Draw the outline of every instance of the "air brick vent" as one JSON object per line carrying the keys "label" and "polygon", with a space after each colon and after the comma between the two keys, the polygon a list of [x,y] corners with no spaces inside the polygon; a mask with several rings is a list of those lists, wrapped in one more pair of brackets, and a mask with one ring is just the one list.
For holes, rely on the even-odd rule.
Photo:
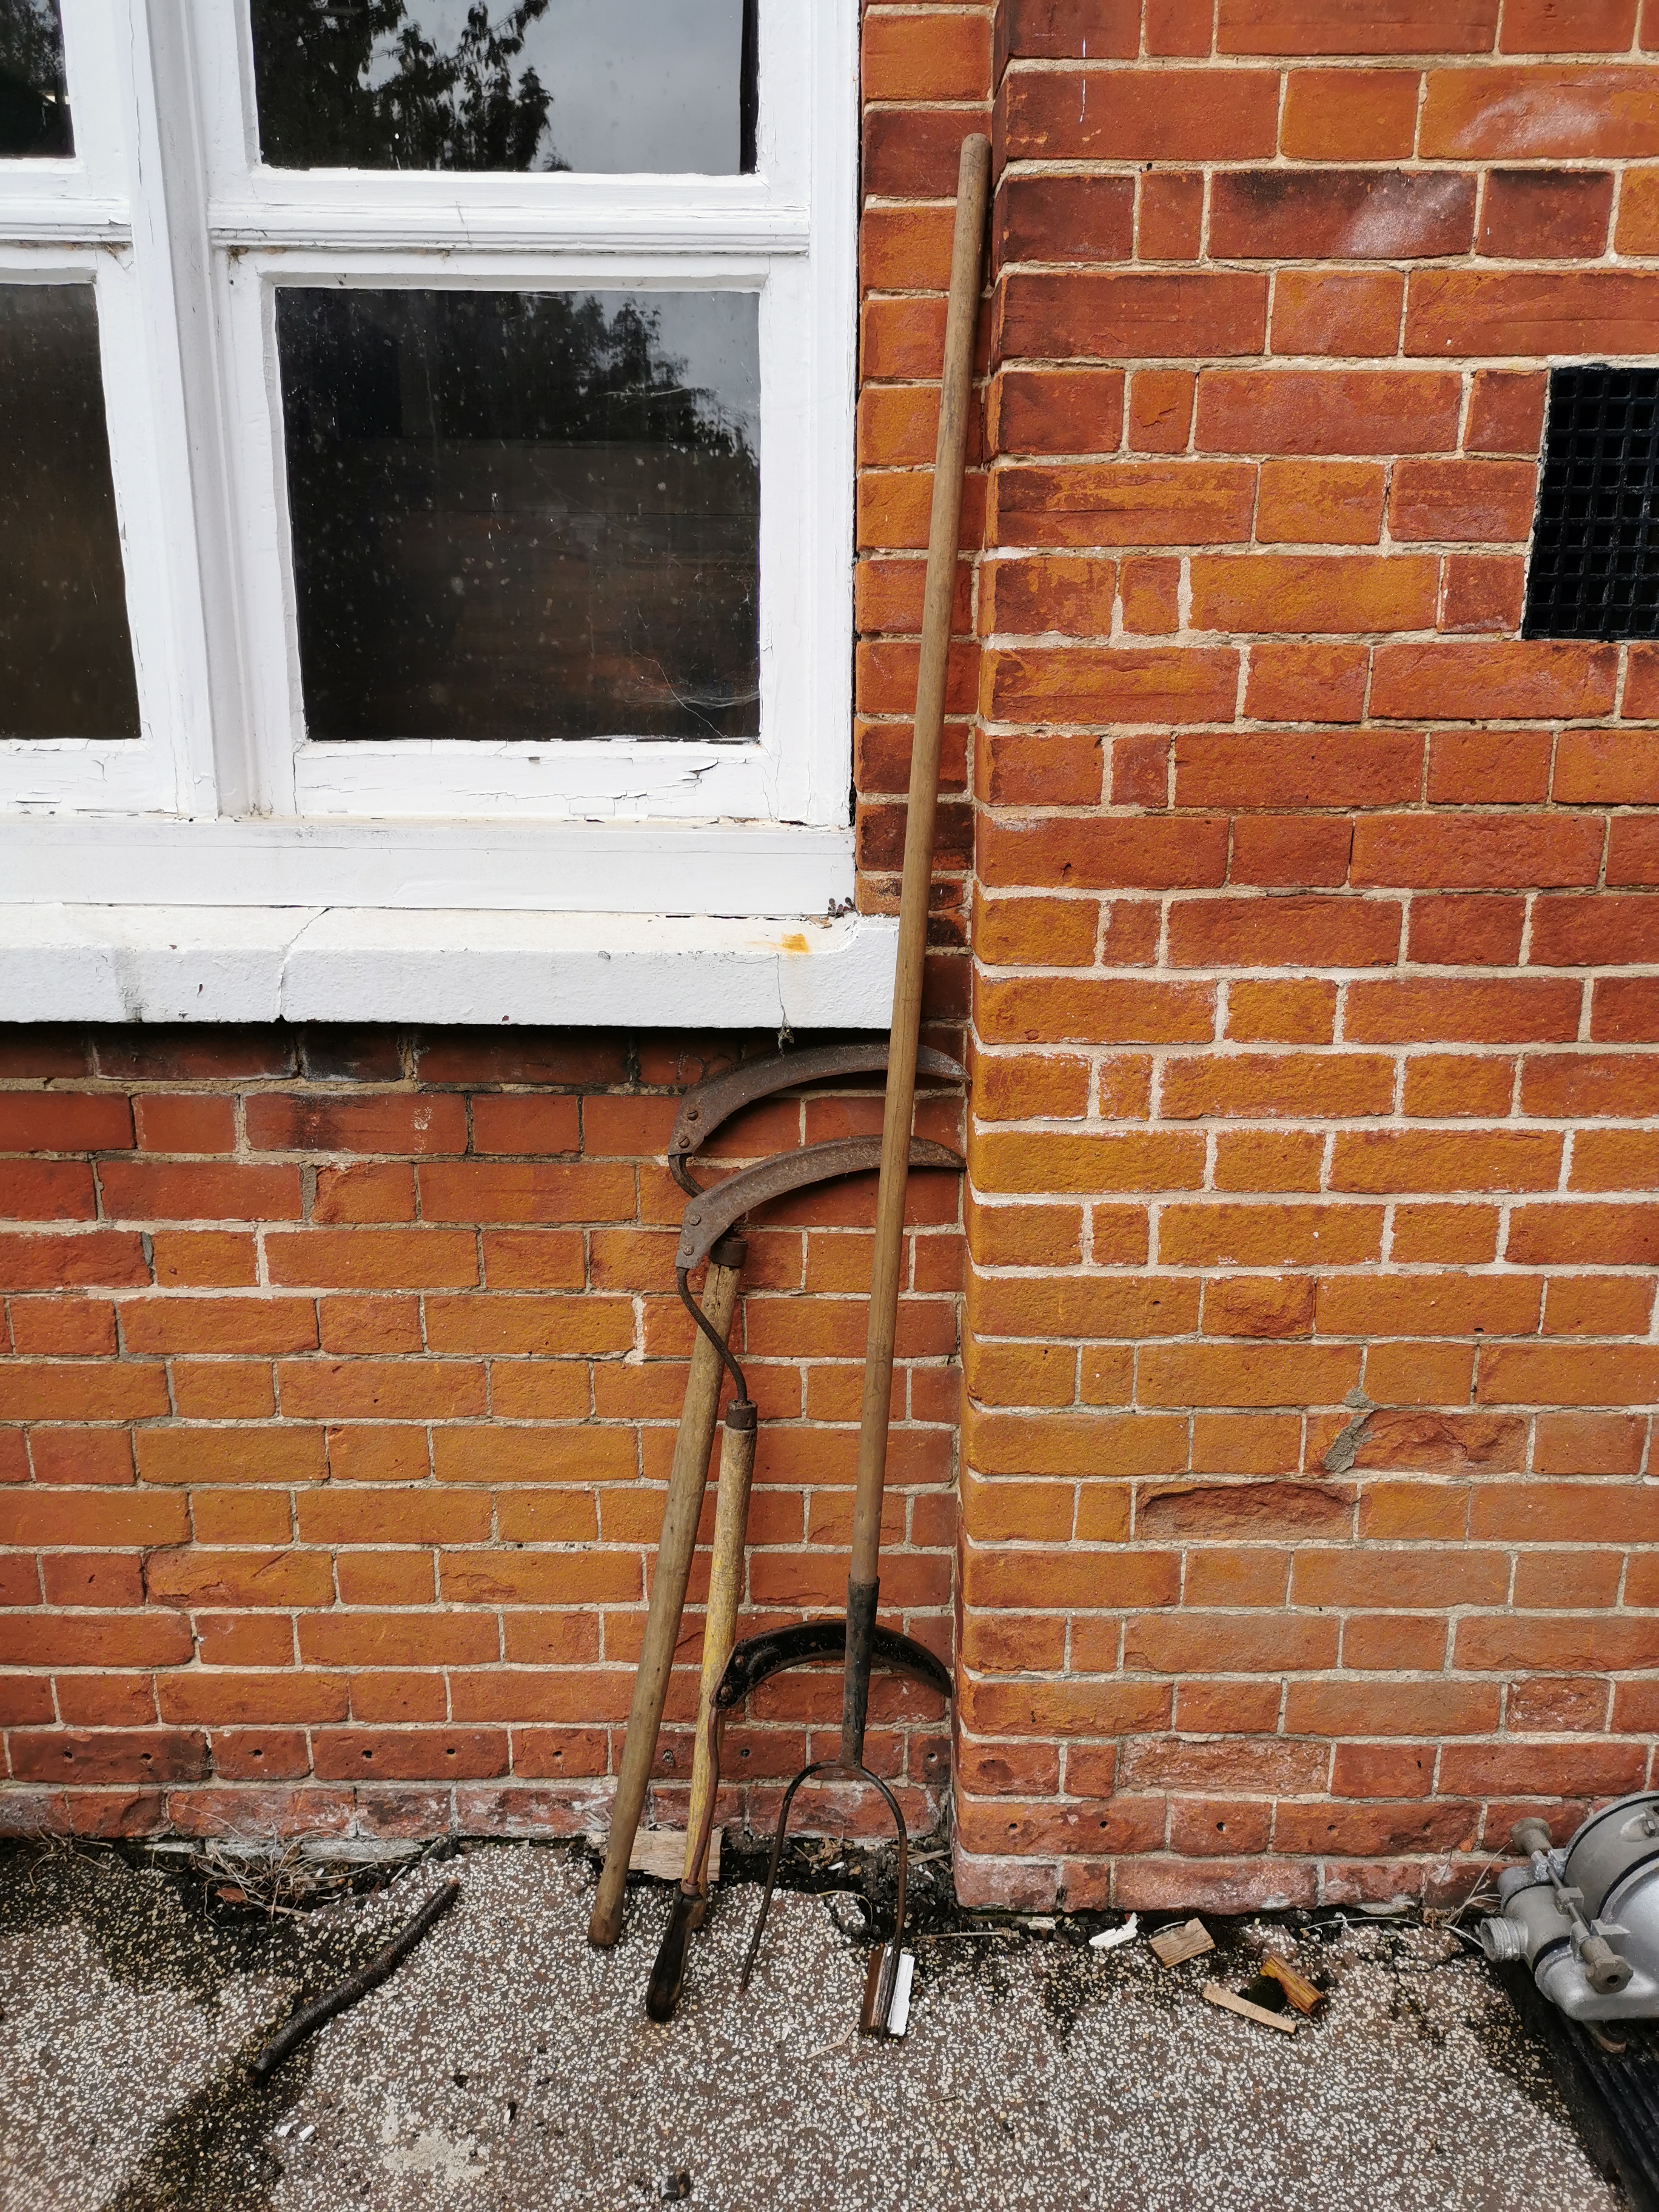
{"label": "air brick vent", "polygon": [[1523,635],[1531,637],[1618,639],[1659,636],[1659,370],[1583,364],[1555,369],[1551,374],[1538,514],[1527,586]]}

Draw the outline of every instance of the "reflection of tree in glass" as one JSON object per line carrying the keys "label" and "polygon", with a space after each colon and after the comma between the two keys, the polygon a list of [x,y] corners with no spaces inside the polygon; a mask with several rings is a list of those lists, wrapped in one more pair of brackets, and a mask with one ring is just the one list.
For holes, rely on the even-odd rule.
{"label": "reflection of tree in glass", "polygon": [[454,49],[445,52],[409,16],[407,0],[251,0],[262,154],[267,162],[278,167],[512,171],[566,167],[549,148],[538,160],[552,100],[532,66],[514,75],[528,28],[545,14],[550,0],[520,0],[492,22],[488,0],[473,0]]}
{"label": "reflection of tree in glass", "polygon": [[73,151],[64,77],[60,19],[57,0],[0,0],[0,157],[64,157]]}
{"label": "reflection of tree in glass", "polygon": [[686,382],[686,363],[663,351],[659,317],[628,299],[609,307],[603,295],[561,293],[363,292],[349,290],[307,293],[303,314],[286,290],[279,295],[289,437],[325,446],[343,438],[410,436],[581,443],[598,441],[660,445],[755,462],[744,428],[729,416],[714,393]]}

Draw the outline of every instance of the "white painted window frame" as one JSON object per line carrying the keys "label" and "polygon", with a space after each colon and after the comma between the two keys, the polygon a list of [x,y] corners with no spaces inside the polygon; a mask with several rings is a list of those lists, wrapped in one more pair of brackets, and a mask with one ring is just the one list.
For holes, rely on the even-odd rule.
{"label": "white painted window frame", "polygon": [[[744,915],[821,914],[853,890],[849,815],[858,103],[857,0],[761,0],[762,89],[757,175],[714,179],[273,172],[257,164],[246,8],[229,0],[62,0],[77,153],[73,161],[0,164],[0,275],[94,284],[143,733],[137,743],[0,741],[0,901],[216,907],[270,905]],[[301,735],[274,346],[274,286],[293,282],[594,289],[731,288],[759,294],[762,362],[762,740],[745,746],[623,739],[505,745],[466,741],[316,744]]]}

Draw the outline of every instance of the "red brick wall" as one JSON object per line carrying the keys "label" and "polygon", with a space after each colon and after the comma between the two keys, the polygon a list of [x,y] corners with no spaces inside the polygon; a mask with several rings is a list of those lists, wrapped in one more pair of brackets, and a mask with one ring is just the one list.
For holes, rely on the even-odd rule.
{"label": "red brick wall", "polygon": [[[620,1750],[690,1328],[673,1291],[673,1249],[684,1201],[661,1163],[678,1090],[752,1039],[108,1030],[91,1038],[11,1030],[0,1041],[0,1714],[9,1761],[0,1826],[93,1830],[568,1832],[605,1825],[605,1776]],[[763,1417],[751,1524],[748,1618],[756,1627],[842,1601],[859,1403],[872,1196],[866,1177],[777,1207],[752,1237],[737,1342]],[[918,1177],[899,1347],[884,1588],[896,1620],[950,1657],[960,1193],[953,1178]],[[799,1676],[770,1687],[732,1741],[736,1779],[787,1776],[839,1711],[839,1682]],[[921,1827],[935,1817],[948,1759],[936,1712],[884,1689],[871,1743]],[[762,1109],[717,1155],[722,1169],[805,1139],[879,1127],[869,1095]],[[665,1817],[688,1775],[700,1616],[691,1608],[659,1767]],[[960,1143],[960,1102],[924,1105],[929,1133]]]}
{"label": "red brick wall", "polygon": [[[963,1366],[957,1368],[957,1194],[919,1185],[884,1594],[912,1632],[958,1654],[957,1880],[970,1898],[1188,1905],[1465,1886],[1522,1807],[1556,1815],[1649,1778],[1659,1487],[1646,1480],[1659,1111],[1652,1068],[1659,652],[1517,641],[1546,360],[1659,350],[1659,8],[1630,0],[990,0],[866,9],[856,732],[861,903],[890,908],[899,848],[956,146],[995,113],[1000,177],[983,345],[987,415],[967,497],[931,994],[941,1025],[973,1015],[972,1196]],[[675,1090],[733,1040],[11,1034],[1,1042],[0,1670],[14,1825],[560,1828],[602,1825],[683,1371],[662,1143]],[[757,1233],[745,1327],[764,1418],[750,1621],[838,1603],[853,1451],[868,1192],[851,1189]],[[834,1684],[775,1686],[738,1744],[756,1818],[837,1706]],[[883,1692],[880,1750],[922,1820],[943,1778],[938,1720]],[[696,1623],[684,1646],[661,1811],[683,1777]],[[794,1109],[756,1118],[757,1152],[802,1133]]]}
{"label": "red brick wall", "polygon": [[1659,71],[1659,6],[1600,0],[1007,0],[1001,12],[987,551],[980,569],[973,1179],[963,1478],[962,1878],[972,1895],[1151,1905],[1455,1887],[1525,1808],[1558,1816],[1649,1779],[1659,1630],[1659,1486],[1646,1479],[1654,1346],[1656,993],[1659,652],[1517,640],[1547,356],[1630,358],[1658,351]]}

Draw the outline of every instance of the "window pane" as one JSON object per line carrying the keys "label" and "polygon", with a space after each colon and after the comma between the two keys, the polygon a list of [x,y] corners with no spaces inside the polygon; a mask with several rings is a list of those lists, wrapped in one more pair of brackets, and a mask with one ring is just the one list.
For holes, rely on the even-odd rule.
{"label": "window pane", "polygon": [[91,285],[0,285],[0,736],[16,738],[136,738],[140,732],[100,375],[96,307]]}
{"label": "window pane", "polygon": [[0,0],[0,158],[70,156],[73,149],[64,64],[61,21],[58,0]]}
{"label": "window pane", "polygon": [[276,319],[306,726],[312,738],[754,738],[758,732],[758,323],[756,295],[733,293],[559,294],[280,289]]}
{"label": "window pane", "polygon": [[262,158],[274,167],[731,173],[752,164],[753,0],[250,0]]}

